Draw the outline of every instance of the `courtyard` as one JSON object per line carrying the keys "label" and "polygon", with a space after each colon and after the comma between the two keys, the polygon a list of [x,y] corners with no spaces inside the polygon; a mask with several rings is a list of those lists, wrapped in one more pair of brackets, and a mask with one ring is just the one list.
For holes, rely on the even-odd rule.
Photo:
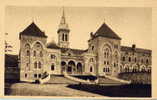
{"label": "courtyard", "polygon": [[124,74],[120,74],[119,77],[120,78],[127,80],[131,79],[133,83],[131,84],[126,85],[126,84],[109,84],[109,82],[111,83],[111,80],[104,80],[106,84],[80,84],[71,80],[69,80],[63,77],[53,77],[53,79],[49,80],[52,82],[50,83],[44,84],[40,84],[21,82],[14,82],[12,83],[6,82],[5,87],[5,95],[28,96],[56,96],[75,97],[151,97],[151,73],[122,73]]}

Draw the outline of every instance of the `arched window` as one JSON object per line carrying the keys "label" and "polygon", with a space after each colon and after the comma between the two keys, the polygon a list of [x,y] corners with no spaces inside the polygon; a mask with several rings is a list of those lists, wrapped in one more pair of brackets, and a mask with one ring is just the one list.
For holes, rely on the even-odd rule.
{"label": "arched window", "polygon": [[121,58],[124,60],[122,61],[125,61],[125,57]]}
{"label": "arched window", "polygon": [[90,68],[90,72],[93,72],[93,68],[91,66]]}
{"label": "arched window", "polygon": [[53,63],[51,66],[51,70],[54,71],[55,68],[53,67],[55,67]]}
{"label": "arched window", "polygon": [[109,58],[110,54],[109,49],[107,48],[105,49],[104,50],[104,58]]}
{"label": "arched window", "polygon": [[34,63],[34,67],[36,70],[37,66],[37,62]]}
{"label": "arched window", "polygon": [[38,67],[40,70],[41,66],[41,62],[38,63]]}
{"label": "arched window", "polygon": [[148,58],[147,60],[146,58],[146,64],[150,63],[149,62]]}
{"label": "arched window", "polygon": [[28,56],[30,56],[30,51],[28,49],[26,52],[27,57]]}
{"label": "arched window", "polygon": [[103,72],[106,72],[106,68],[103,68]]}
{"label": "arched window", "polygon": [[27,78],[27,73],[25,73],[25,78]]}
{"label": "arched window", "polygon": [[34,57],[36,57],[36,51],[34,51],[33,54]]}
{"label": "arched window", "polygon": [[92,46],[92,52],[94,50],[94,46]]}
{"label": "arched window", "polygon": [[67,34],[65,34],[65,41],[68,41]]}
{"label": "arched window", "polygon": [[62,34],[62,41],[64,41],[64,34]]}

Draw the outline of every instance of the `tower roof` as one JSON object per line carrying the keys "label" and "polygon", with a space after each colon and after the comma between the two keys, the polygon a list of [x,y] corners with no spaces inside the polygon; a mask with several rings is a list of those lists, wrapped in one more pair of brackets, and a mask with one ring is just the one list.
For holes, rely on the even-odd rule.
{"label": "tower roof", "polygon": [[66,22],[65,14],[64,9],[63,7],[63,12],[59,26],[58,32],[62,30],[66,31],[70,31],[67,23]]}
{"label": "tower roof", "polygon": [[103,23],[99,29],[95,32],[94,37],[96,37],[100,36],[114,39],[121,40],[121,39],[109,26],[105,23]]}
{"label": "tower roof", "polygon": [[28,27],[23,30],[20,34],[21,35],[35,36],[40,37],[47,37],[44,32],[41,31],[37,25],[33,22],[32,22]]}

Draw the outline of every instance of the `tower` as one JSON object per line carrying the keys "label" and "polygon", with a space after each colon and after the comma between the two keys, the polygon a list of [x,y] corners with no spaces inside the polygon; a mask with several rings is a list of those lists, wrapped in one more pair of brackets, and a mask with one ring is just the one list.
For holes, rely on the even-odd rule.
{"label": "tower", "polygon": [[64,9],[63,7],[63,12],[59,26],[59,28],[57,32],[58,34],[58,43],[59,47],[64,48],[69,48],[69,34],[70,30],[67,23],[66,22],[64,10]]}
{"label": "tower", "polygon": [[43,31],[41,31],[39,27],[33,22],[30,25],[21,32],[20,33],[19,37],[20,41],[20,56],[19,54],[20,62],[20,80],[23,81],[31,81],[31,82],[37,79],[41,78],[41,76],[45,68],[45,58],[44,60],[45,54],[45,47],[47,39],[47,37]]}

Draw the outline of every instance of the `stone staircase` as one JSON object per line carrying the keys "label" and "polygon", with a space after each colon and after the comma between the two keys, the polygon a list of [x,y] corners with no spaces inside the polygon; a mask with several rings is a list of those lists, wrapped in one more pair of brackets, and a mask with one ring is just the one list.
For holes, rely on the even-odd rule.
{"label": "stone staircase", "polygon": [[47,84],[78,84],[78,82],[71,80],[67,78],[62,75],[51,75],[51,77],[49,81],[48,80]]}

